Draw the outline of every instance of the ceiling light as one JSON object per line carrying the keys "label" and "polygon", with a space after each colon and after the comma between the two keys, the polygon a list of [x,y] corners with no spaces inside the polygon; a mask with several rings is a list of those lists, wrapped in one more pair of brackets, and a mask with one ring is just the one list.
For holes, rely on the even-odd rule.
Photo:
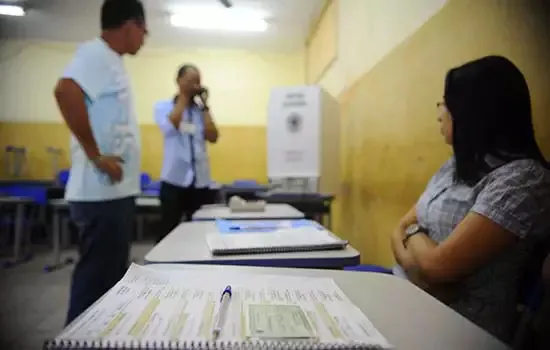
{"label": "ceiling light", "polygon": [[13,16],[24,16],[25,14],[23,7],[15,5],[6,5],[0,4],[0,15]]}
{"label": "ceiling light", "polygon": [[186,10],[182,9],[175,14],[171,16],[171,24],[176,27],[183,27],[192,29],[203,30],[236,31],[234,32],[261,32],[266,30],[268,25],[263,16],[249,12],[237,11],[234,9],[229,10],[227,9],[216,10],[210,9],[202,9],[198,8],[194,9],[190,8]]}

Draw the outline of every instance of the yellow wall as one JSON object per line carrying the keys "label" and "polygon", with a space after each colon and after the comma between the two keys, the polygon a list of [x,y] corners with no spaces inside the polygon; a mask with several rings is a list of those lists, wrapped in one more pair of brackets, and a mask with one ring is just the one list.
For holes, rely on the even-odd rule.
{"label": "yellow wall", "polygon": [[[369,70],[396,46],[410,35],[443,6],[447,0],[335,0],[333,6],[333,12],[327,12],[331,16],[336,16],[335,34],[337,45],[336,59],[317,81],[333,96],[338,96],[361,76]],[[329,41],[330,35],[322,33],[323,41]],[[331,44],[325,44],[329,49]]]}
{"label": "yellow wall", "polygon": [[[318,83],[329,93],[339,99],[341,107],[345,106],[346,91],[363,75],[367,72],[389,53],[395,47],[412,34],[445,4],[447,0],[417,0],[413,1],[401,0],[329,0],[306,45],[306,78],[309,83]],[[335,227],[339,227],[343,217],[340,213],[348,208],[341,205],[350,191],[350,187],[346,182],[342,182],[333,207]],[[348,124],[344,123],[344,113],[341,119],[341,160],[350,156],[345,145],[348,141]],[[331,61],[325,59],[315,61],[315,57],[332,57]],[[348,236],[348,232],[337,231],[340,235]],[[345,169],[336,177],[341,180]],[[312,70],[320,74],[311,74]],[[333,143],[332,136],[329,144]]]}
{"label": "yellow wall", "polygon": [[[214,180],[223,181],[246,177],[264,181],[266,177],[265,142],[265,129],[268,100],[271,87],[303,84],[305,80],[304,53],[282,54],[245,51],[217,50],[144,49],[137,58],[127,58],[127,66],[134,91],[139,122],[142,126],[143,150],[143,169],[155,176],[159,176],[162,153],[162,140],[153,120],[152,111],[154,103],[159,100],[169,98],[176,92],[175,75],[178,66],[187,62],[197,64],[202,71],[204,84],[211,89],[211,106],[222,135],[221,141],[210,149]],[[0,43],[0,74],[2,81],[0,87],[0,147],[10,144],[27,146],[29,154],[29,168],[26,176],[32,178],[47,178],[51,176],[50,164],[46,152],[46,146],[62,147],[65,151],[63,166],[67,166],[68,135],[54,102],[52,92],[53,86],[74,53],[75,45],[47,42],[13,41]]]}
{"label": "yellow wall", "polygon": [[392,265],[393,261],[389,247],[389,236],[399,219],[419,197],[429,179],[451,152],[450,148],[444,145],[437,129],[435,103],[442,97],[445,72],[450,68],[469,60],[490,54],[505,55],[515,62],[525,74],[531,90],[535,128],[538,140],[546,155],[550,155],[550,101],[548,97],[550,74],[549,16],[543,16],[543,0],[506,1],[502,0],[450,0],[447,4],[414,33],[387,53],[339,97],[341,103],[343,131],[343,183],[339,204],[336,232],[350,240],[361,252],[364,262]]}
{"label": "yellow wall", "polygon": [[309,39],[307,43],[306,62],[306,79],[308,83],[313,84],[317,83],[330,68],[333,63],[337,60],[338,48],[337,26],[339,25],[338,10],[338,2],[331,0],[327,1],[313,30],[314,34]]}

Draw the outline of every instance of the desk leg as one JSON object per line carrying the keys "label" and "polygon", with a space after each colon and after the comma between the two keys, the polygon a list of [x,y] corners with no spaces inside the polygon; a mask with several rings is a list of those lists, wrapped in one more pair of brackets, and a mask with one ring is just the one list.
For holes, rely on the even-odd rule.
{"label": "desk leg", "polygon": [[56,267],[60,265],[60,234],[60,215],[59,211],[55,210],[53,217],[52,241],[53,249],[53,256],[52,267]]}
{"label": "desk leg", "polygon": [[60,233],[61,239],[61,247],[65,249],[69,247],[70,243],[70,233],[69,226],[70,220],[69,218],[65,216],[61,221],[61,235]]}
{"label": "desk leg", "polygon": [[19,202],[16,207],[16,211],[14,227],[14,262],[16,263],[20,261],[21,249],[22,240],[23,236],[24,216],[24,211],[25,205]]}
{"label": "desk leg", "polygon": [[49,272],[58,269],[73,263],[74,259],[70,258],[66,258],[62,263],[61,258],[61,237],[62,233],[61,212],[62,211],[54,209],[53,217],[52,232],[52,247],[53,245],[52,254],[52,264],[45,266],[44,271]]}
{"label": "desk leg", "polygon": [[38,222],[46,228],[47,218],[46,206],[42,205],[41,204],[38,210]]}
{"label": "desk leg", "polygon": [[332,202],[331,202],[328,207],[327,223],[327,227],[330,231],[332,228]]}
{"label": "desk leg", "polygon": [[138,214],[136,219],[137,221],[137,238],[138,242],[142,241],[143,239],[144,234],[145,216],[142,214]]}

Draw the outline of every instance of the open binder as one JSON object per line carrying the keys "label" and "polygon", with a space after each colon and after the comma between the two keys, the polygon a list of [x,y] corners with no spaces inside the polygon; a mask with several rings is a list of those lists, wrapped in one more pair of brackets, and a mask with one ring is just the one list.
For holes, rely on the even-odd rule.
{"label": "open binder", "polygon": [[[124,278],[54,339],[45,341],[43,350],[97,349],[181,350],[204,349],[243,350],[270,349],[304,350],[313,349],[391,349],[392,347],[367,318],[346,296],[332,279],[235,273],[181,270],[162,271],[133,264]],[[233,292],[220,338],[212,338],[213,315],[219,306],[219,296],[229,283]]]}

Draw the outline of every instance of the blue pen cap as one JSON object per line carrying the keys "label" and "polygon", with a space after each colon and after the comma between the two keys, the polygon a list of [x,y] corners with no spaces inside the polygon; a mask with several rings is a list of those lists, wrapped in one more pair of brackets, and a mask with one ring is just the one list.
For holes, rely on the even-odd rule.
{"label": "blue pen cap", "polygon": [[228,285],[224,290],[221,295],[220,302],[223,299],[224,295],[228,294],[231,298],[232,294],[232,291],[231,286]]}

